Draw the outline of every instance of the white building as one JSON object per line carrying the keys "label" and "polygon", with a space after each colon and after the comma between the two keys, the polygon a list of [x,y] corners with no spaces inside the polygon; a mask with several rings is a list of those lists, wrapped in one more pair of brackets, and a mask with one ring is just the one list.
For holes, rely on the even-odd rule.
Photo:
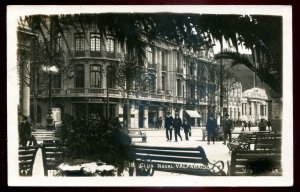
{"label": "white building", "polygon": [[261,119],[268,119],[268,97],[266,91],[266,90],[260,88],[254,87],[254,88],[244,91],[242,95],[242,109],[241,120],[251,121],[252,123],[256,123]]}

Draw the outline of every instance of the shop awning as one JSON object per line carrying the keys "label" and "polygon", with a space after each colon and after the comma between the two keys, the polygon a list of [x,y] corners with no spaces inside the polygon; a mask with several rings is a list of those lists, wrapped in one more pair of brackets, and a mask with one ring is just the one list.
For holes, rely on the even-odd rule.
{"label": "shop awning", "polygon": [[193,110],[186,110],[186,112],[190,117],[195,118],[201,118],[201,116],[197,111]]}

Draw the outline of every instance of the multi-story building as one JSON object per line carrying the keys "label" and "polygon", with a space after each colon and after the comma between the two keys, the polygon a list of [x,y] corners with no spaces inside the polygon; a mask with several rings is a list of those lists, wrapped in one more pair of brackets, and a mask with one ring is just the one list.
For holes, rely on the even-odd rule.
{"label": "multi-story building", "polygon": [[[126,49],[123,49],[113,34],[107,36],[103,39],[96,28],[87,24],[82,32],[78,28],[69,26],[65,29],[63,34],[57,34],[55,38],[55,49],[63,54],[62,59],[63,67],[69,66],[73,69],[66,75],[71,78],[65,78],[65,71],[61,70],[57,73],[52,75],[52,108],[60,109],[62,114],[68,114],[77,117],[85,117],[92,113],[104,117],[108,114],[113,117],[117,117],[122,121],[126,120],[125,100],[127,97],[126,92],[119,87],[116,81],[110,73],[114,73],[114,70],[108,70],[112,65],[116,65],[126,59]],[[138,91],[132,90],[129,95],[131,126],[135,128],[141,127],[145,128],[152,127],[160,116],[164,118],[167,111],[174,113],[179,112],[181,117],[188,114],[192,117],[201,117],[201,120],[192,121],[194,123],[204,125],[206,121],[208,110],[215,111],[215,82],[213,75],[209,74],[208,69],[213,65],[211,61],[212,57],[211,50],[207,49],[200,52],[194,52],[191,50],[179,51],[179,46],[173,42],[158,38],[147,44],[146,53],[147,60],[144,65],[148,76],[148,79],[146,88]],[[38,96],[38,105],[37,109],[39,116],[37,123],[42,126],[46,126],[46,118],[48,106],[49,94],[49,89]],[[140,86],[141,82],[132,82],[136,86]],[[187,109],[187,113],[183,112]],[[199,114],[195,116],[192,114]]]}
{"label": "multi-story building", "polygon": [[229,114],[229,118],[235,121],[241,120],[240,119],[241,115],[242,101],[242,84],[239,82],[235,82],[229,85],[225,90],[225,94],[224,103],[223,101],[224,106],[223,109]]}

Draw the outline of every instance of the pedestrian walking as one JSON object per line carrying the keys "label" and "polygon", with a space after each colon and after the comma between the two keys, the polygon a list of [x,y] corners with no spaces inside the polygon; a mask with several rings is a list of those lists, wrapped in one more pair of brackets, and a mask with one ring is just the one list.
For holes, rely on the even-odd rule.
{"label": "pedestrian walking", "polygon": [[182,142],[182,136],[181,138],[180,130],[182,126],[182,122],[181,118],[180,118],[178,113],[175,114],[174,123],[175,138],[175,142],[177,142],[177,137],[178,135]]}
{"label": "pedestrian walking", "polygon": [[166,117],[165,120],[165,124],[166,134],[167,142],[172,140],[172,136],[173,122],[174,120],[172,116],[171,117],[171,112],[168,112]]}
{"label": "pedestrian walking", "polygon": [[225,119],[223,123],[224,139],[224,140],[223,144],[226,145],[226,141],[228,136],[228,141],[231,142],[231,134],[233,123],[232,125],[232,121],[233,120],[229,119],[229,115],[227,114],[225,114]]}
{"label": "pedestrian walking", "polygon": [[267,124],[269,132],[270,130],[271,132],[271,125],[272,127],[271,119],[268,119]]}
{"label": "pedestrian walking", "polygon": [[217,127],[217,121],[213,116],[213,114],[209,114],[208,117],[206,125],[206,129],[208,134],[208,142],[207,144],[209,145],[211,140],[212,140],[214,145],[216,133]]}
{"label": "pedestrian walking", "polygon": [[185,139],[188,140],[189,140],[189,134],[191,134],[191,127],[189,123],[185,117],[183,120],[183,125],[182,126],[184,130],[185,135]]}
{"label": "pedestrian walking", "polygon": [[245,131],[247,127],[247,122],[245,121],[243,121],[243,126]]}
{"label": "pedestrian walking", "polygon": [[247,126],[248,124],[248,128],[250,132],[251,126],[251,122],[249,120]]}

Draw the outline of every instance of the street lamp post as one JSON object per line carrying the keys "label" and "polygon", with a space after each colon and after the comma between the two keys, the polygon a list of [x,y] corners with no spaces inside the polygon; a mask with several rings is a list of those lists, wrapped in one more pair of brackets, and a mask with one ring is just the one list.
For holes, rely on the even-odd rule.
{"label": "street lamp post", "polygon": [[49,77],[48,87],[49,89],[49,94],[48,109],[46,119],[47,124],[46,125],[46,129],[49,130],[54,130],[55,125],[53,123],[52,105],[52,73],[54,73],[58,72],[58,70],[56,66],[50,66],[52,67],[47,66],[42,68],[44,69],[43,70],[48,73]]}

